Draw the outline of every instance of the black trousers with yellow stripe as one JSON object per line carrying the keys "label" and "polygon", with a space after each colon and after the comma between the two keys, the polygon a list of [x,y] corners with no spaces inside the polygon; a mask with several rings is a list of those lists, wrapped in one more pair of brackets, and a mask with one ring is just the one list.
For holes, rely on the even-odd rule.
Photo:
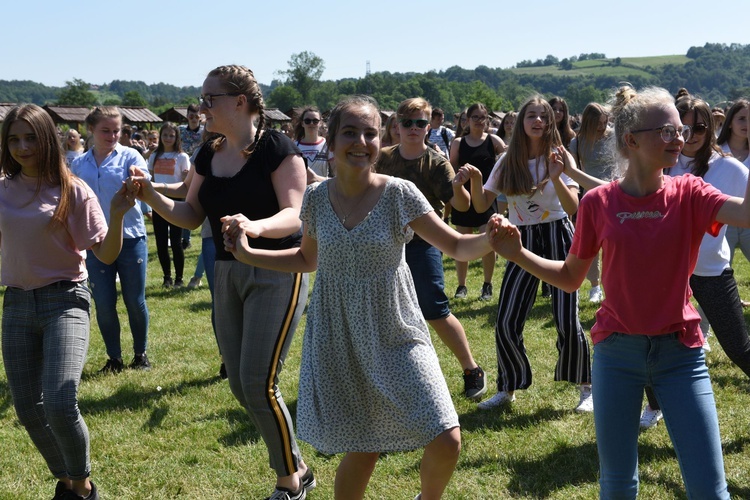
{"label": "black trousers with yellow stripe", "polygon": [[259,268],[234,261],[217,261],[215,267],[215,313],[217,337],[226,368],[231,391],[247,412],[268,448],[270,465],[280,477],[296,472],[301,459],[295,436],[291,417],[277,385],[278,378],[306,303],[308,292],[308,275],[285,273]]}

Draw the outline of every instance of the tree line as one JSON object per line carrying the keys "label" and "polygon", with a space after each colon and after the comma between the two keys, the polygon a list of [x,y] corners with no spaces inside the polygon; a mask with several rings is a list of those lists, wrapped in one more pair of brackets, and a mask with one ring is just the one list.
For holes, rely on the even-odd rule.
{"label": "tree line", "polygon": [[[330,109],[343,96],[357,93],[372,95],[384,109],[394,110],[403,99],[420,95],[443,109],[449,116],[474,102],[483,102],[491,109],[501,111],[517,109],[530,94],[558,95],[566,99],[572,112],[581,112],[588,102],[603,102],[612,90],[625,79],[636,87],[659,85],[674,93],[682,86],[713,104],[750,95],[750,45],[708,43],[701,47],[691,47],[687,52],[688,62],[633,69],[633,75],[569,73],[579,61],[601,60],[610,66],[620,66],[621,58],[607,59],[600,53],[583,54],[558,60],[554,55],[535,61],[521,61],[516,67],[550,66],[550,71],[539,74],[518,73],[510,69],[490,68],[484,65],[471,70],[455,66],[444,70],[421,73],[407,73],[375,72],[360,78],[346,78],[334,81],[321,79],[326,65],[321,58],[310,52],[294,54],[270,85],[260,84],[268,106],[286,110],[295,107],[313,104],[324,110]],[[150,85],[140,81],[117,80],[97,86],[77,79],[62,87],[52,87],[30,81],[0,81],[0,102],[31,102],[42,105],[46,104],[147,106],[158,114],[169,107],[196,103],[201,87],[180,87],[164,83]]]}

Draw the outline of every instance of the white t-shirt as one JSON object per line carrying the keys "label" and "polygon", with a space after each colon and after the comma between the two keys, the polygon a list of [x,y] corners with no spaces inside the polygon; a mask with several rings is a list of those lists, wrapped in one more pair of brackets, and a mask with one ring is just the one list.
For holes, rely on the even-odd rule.
{"label": "white t-shirt", "polygon": [[[565,218],[567,214],[562,207],[552,182],[548,178],[540,189],[536,189],[532,195],[506,195],[510,222],[515,225],[529,225],[559,220]],[[499,167],[505,156],[504,152],[495,164],[485,185],[484,189],[499,195],[501,191],[497,190],[499,171]],[[537,166],[537,159],[530,160],[528,165],[535,185],[539,183],[539,178],[543,176],[545,171],[544,159],[540,158]],[[579,186],[576,182],[563,173],[560,178],[566,186]]]}
{"label": "white t-shirt", "polygon": [[158,182],[174,183],[183,181],[190,167],[190,158],[186,153],[168,152],[164,152],[155,160],[155,154],[151,155],[148,160],[148,169],[154,173],[154,182]]}
{"label": "white t-shirt", "polygon": [[[703,178],[705,182],[709,183],[723,193],[731,196],[744,197],[748,178],[748,168],[733,157],[723,157],[714,153],[709,161],[709,167]],[[730,251],[725,235],[728,226],[723,225],[716,237],[706,233],[703,237],[700,247],[698,259],[693,274],[707,277],[718,276],[729,267]],[[677,176],[693,173],[690,163],[692,159],[681,154],[676,165],[669,170],[669,176]]]}
{"label": "white t-shirt", "polygon": [[[729,146],[728,141],[720,146],[723,152],[727,154],[732,155],[732,152]],[[750,168],[750,155],[748,155],[748,157],[742,162],[746,167]]]}
{"label": "white t-shirt", "polygon": [[314,143],[307,143],[300,141],[296,143],[306,161],[308,167],[319,176],[324,177],[329,177],[329,161],[332,156],[328,154],[328,150],[326,147],[326,142],[324,138],[320,138],[318,142]]}

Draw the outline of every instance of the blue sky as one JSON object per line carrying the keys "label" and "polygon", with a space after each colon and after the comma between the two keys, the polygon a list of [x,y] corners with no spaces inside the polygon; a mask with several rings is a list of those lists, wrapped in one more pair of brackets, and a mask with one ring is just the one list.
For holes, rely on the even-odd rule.
{"label": "blue sky", "polygon": [[449,1],[379,0],[371,3],[354,0],[278,1],[233,0],[193,1],[141,1],[117,2],[95,1],[44,2],[32,1],[6,3],[3,7],[3,41],[0,53],[0,80],[30,80],[59,87],[76,77],[91,83],[107,83],[115,79],[199,86],[207,72],[218,65],[236,63],[252,68],[260,82],[269,84],[279,70],[287,69],[290,55],[309,50],[325,60],[324,80],[364,76],[368,60],[372,71],[419,72],[444,69],[456,65],[470,69],[480,66],[507,68],[522,60],[536,60],[550,54],[560,58],[596,51],[614,57],[685,54],[689,47],[709,42],[750,44],[747,0],[727,0],[712,4],[693,0],[673,1],[635,0],[619,2],[604,0],[538,1]]}

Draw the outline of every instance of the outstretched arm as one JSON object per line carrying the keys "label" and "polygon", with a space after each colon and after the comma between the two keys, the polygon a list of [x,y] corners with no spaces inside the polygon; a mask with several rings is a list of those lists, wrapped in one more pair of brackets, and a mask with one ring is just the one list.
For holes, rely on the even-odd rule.
{"label": "outstretched arm", "polygon": [[476,259],[492,251],[486,234],[460,234],[449,226],[441,221],[433,210],[411,221],[409,225],[420,237],[454,259],[462,261],[468,261]]}
{"label": "outstretched arm", "polygon": [[584,280],[593,258],[587,259],[581,259],[569,253],[565,261],[550,260],[541,257],[524,248],[521,243],[521,237],[519,229],[502,216],[492,217],[488,225],[488,233],[492,249],[507,260],[514,262],[527,271],[542,280],[569,293],[576,291]]}

